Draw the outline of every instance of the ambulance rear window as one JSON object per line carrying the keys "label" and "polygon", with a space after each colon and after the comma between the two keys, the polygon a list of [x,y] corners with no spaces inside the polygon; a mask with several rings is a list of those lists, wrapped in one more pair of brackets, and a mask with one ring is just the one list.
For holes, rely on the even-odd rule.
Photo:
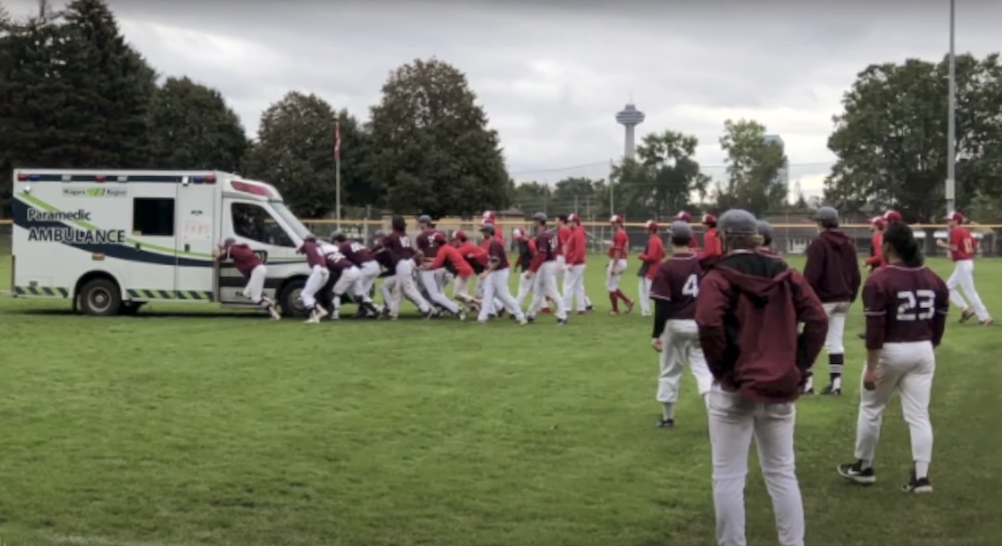
{"label": "ambulance rear window", "polygon": [[175,232],[175,200],[171,198],[135,198],[133,209],[133,235],[142,236],[173,237]]}

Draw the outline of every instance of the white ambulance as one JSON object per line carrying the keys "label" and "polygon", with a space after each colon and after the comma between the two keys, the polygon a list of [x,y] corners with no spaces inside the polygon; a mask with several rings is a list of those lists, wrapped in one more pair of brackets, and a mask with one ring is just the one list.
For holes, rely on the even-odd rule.
{"label": "white ambulance", "polygon": [[301,316],[306,314],[298,297],[309,271],[303,256],[295,252],[310,231],[289,211],[274,186],[220,171],[133,171],[18,169],[13,172],[13,247],[12,287],[15,297],[70,298],[74,310],[97,316],[135,313],[143,304],[153,301],[190,302],[214,302],[229,307],[261,309],[239,294],[246,282],[230,261],[217,265],[212,254],[218,243],[230,237],[253,248],[266,263],[268,272],[265,294],[278,302],[285,316]]}

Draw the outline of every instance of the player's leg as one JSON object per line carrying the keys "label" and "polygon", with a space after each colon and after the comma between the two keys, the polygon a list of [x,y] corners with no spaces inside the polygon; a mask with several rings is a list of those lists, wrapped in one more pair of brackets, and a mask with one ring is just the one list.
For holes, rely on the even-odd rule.
{"label": "player's leg", "polygon": [[518,284],[518,290],[516,300],[521,308],[524,304],[526,297],[532,293],[532,286],[535,280],[533,277],[528,277],[528,272],[523,272],[519,275]]}
{"label": "player's leg", "polygon": [[954,270],[946,283],[949,290],[949,296],[951,304],[961,310],[960,322],[965,322],[970,319],[974,315],[967,302],[958,289],[960,285],[960,281],[963,274],[959,266],[959,262],[955,262],[955,266]]}
{"label": "player's leg", "polygon": [[398,284],[403,294],[417,306],[422,314],[427,316],[431,314],[432,310],[429,303],[422,296],[416,285],[414,277],[414,271],[415,265],[413,260],[401,260],[397,265],[397,272]]}
{"label": "player's leg", "polygon": [[650,317],[650,294],[651,280],[644,276],[639,277],[638,296],[640,303],[642,316],[646,317]]}
{"label": "player's leg", "polygon": [[[821,393],[825,395],[841,395],[841,387],[842,373],[844,366],[844,332],[847,315],[837,303],[829,317],[829,325],[825,343],[826,352],[828,356],[830,383]],[[847,310],[848,303],[844,304]]]}
{"label": "player's leg", "polygon": [[374,317],[378,316],[379,312],[374,305],[367,289],[366,277],[361,269],[352,267],[354,281],[348,291],[352,294],[358,305],[358,311],[356,316],[360,318]]}
{"label": "player's leg", "polygon": [[507,309],[521,325],[526,323],[525,316],[516,300],[511,294],[509,284],[510,271],[508,268],[493,272],[490,282],[494,285],[494,293],[499,302],[499,305]]}
{"label": "player's leg", "polygon": [[578,285],[578,289],[576,295],[577,303],[579,311],[589,311],[593,309],[592,303],[587,294],[585,284],[586,264],[580,264],[574,267],[579,269],[578,275],[580,280]]}
{"label": "player's leg", "polygon": [[532,297],[530,306],[525,314],[531,322],[535,317],[544,306],[546,293],[544,283],[544,269],[542,266],[532,275]]}
{"label": "player's leg", "polygon": [[743,399],[739,393],[724,392],[720,387],[714,387],[709,396],[709,434],[711,442],[712,464],[712,484],[716,523],[717,544],[729,546],[745,546],[745,517],[744,492],[748,468],[749,450],[754,431],[753,404]]}
{"label": "player's leg", "polygon": [[964,297],[970,304],[979,320],[983,323],[992,320],[976,289],[973,276],[974,264],[972,260],[966,260],[957,264],[957,271],[960,275],[959,282]]}
{"label": "player's leg", "polygon": [[545,288],[545,296],[553,302],[556,308],[554,311],[557,319],[564,322],[567,320],[567,310],[563,303],[563,299],[558,288],[557,281],[559,268],[557,262],[547,262],[543,267],[545,270],[544,284]]}
{"label": "player's leg", "polygon": [[662,350],[659,356],[659,369],[658,386],[656,398],[662,407],[662,416],[657,425],[661,428],[670,428],[674,426],[674,410],[677,403],[683,368],[682,349],[680,341],[672,332],[672,321],[668,321],[661,336]]}
{"label": "player's leg", "polygon": [[322,306],[316,300],[315,295],[323,286],[327,280],[324,274],[327,270],[323,267],[318,265],[313,267],[300,294],[300,298],[304,306],[309,311],[309,317],[306,322],[309,323],[318,323],[322,315],[326,313]]}
{"label": "player's leg", "polygon": [[279,320],[281,316],[271,299],[264,297],[264,288],[267,277],[267,270],[265,265],[259,265],[253,269],[243,291],[243,295],[248,298],[252,302],[267,311],[272,319]]}
{"label": "player's leg", "polygon": [[496,284],[492,278],[497,271],[493,271],[485,276],[480,284],[483,286],[483,303],[477,318],[478,322],[482,324],[486,324],[490,317],[493,307],[493,303],[488,306],[488,302],[493,302],[496,293]]}
{"label": "player's leg", "polygon": [[440,306],[453,315],[459,316],[462,310],[456,302],[451,300],[442,292],[440,282],[440,270],[434,270],[430,271],[421,271],[421,278],[429,295],[432,302]]}
{"label": "player's leg", "polygon": [[397,308],[393,307],[396,303],[394,294],[396,292],[396,281],[395,276],[387,276],[384,280],[380,288],[382,294],[384,306],[384,315],[389,316],[396,316]]}
{"label": "player's leg", "polygon": [[706,405],[708,402],[708,395],[711,389],[714,379],[707,362],[699,341],[698,328],[694,320],[675,321],[675,330],[678,336],[684,339],[684,347],[683,356],[688,362],[689,368],[697,384],[697,390]]}
{"label": "player's leg", "polygon": [[805,533],[804,510],[801,492],[795,470],[794,436],[796,416],[795,403],[762,404],[762,412],[755,417],[755,437],[759,460],[767,490],[772,500],[778,536],[778,545],[783,546],[803,546]]}
{"label": "player's leg", "polygon": [[[627,296],[625,294],[621,289],[621,282],[617,281],[616,286],[617,286],[616,297],[623,301],[627,305],[626,313],[630,313],[632,310],[635,302]],[[628,262],[624,259],[616,260],[616,270],[620,278],[624,275],[628,267]]]}
{"label": "player's leg", "polygon": [[351,267],[343,270],[331,290],[332,294],[331,308],[328,317],[332,320],[338,320],[340,317],[340,309],[342,301],[342,297],[351,289],[358,279],[358,272],[357,268]]}
{"label": "player's leg", "polygon": [[873,465],[881,431],[883,414],[890,399],[899,384],[902,374],[903,364],[893,352],[893,346],[885,344],[879,366],[881,378],[873,391],[864,388],[865,365],[860,377],[860,400],[855,445],[856,463],[843,464],[838,467],[839,474],[846,478],[862,484],[871,484],[875,482],[875,473]]}
{"label": "player's leg", "polygon": [[572,312],[573,306],[573,299],[577,289],[578,277],[578,271],[575,266],[571,265],[566,267],[562,289],[562,298],[564,307],[568,313]]}
{"label": "player's leg", "polygon": [[[806,370],[807,378],[803,390],[804,394],[813,395],[814,391],[813,385],[815,362]],[[822,305],[827,317],[830,321],[836,306],[834,303],[824,303]],[[826,337],[826,348],[827,346],[828,340],[831,334],[830,329]]]}
{"label": "player's leg", "polygon": [[914,463],[912,480],[902,488],[908,492],[931,492],[932,488],[928,478],[929,467],[931,463],[933,444],[933,431],[929,415],[929,407],[935,368],[935,358],[932,346],[928,343],[919,344],[915,343],[902,346],[916,353],[917,362],[915,368],[900,379],[899,392],[904,418],[909,427],[912,453]]}
{"label": "player's leg", "polygon": [[606,287],[612,307],[611,314],[619,314],[619,299],[617,293],[619,289],[619,284],[620,276],[616,272],[616,261],[610,261],[610,262],[606,269]]}
{"label": "player's leg", "polygon": [[370,261],[362,264],[361,271],[363,278],[363,287],[367,295],[372,292],[380,273],[380,269],[378,263],[375,261]]}
{"label": "player's leg", "polygon": [[562,295],[563,294],[563,290],[566,286],[567,279],[566,276],[567,271],[566,258],[564,255],[558,255],[555,259],[557,266],[555,274],[558,289]]}

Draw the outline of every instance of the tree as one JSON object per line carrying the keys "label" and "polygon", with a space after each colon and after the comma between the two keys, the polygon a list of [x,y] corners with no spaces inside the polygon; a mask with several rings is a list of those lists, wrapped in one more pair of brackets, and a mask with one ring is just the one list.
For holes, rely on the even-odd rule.
{"label": "tree", "polygon": [[433,58],[427,61],[416,60],[395,70],[384,85],[382,102],[371,108],[371,137],[377,145],[371,154],[370,173],[386,187],[386,206],[400,213],[427,213],[433,215],[471,215],[486,209],[503,209],[509,205],[513,185],[508,175],[497,132],[487,127],[487,116],[469,87],[464,73],[445,62]]}
{"label": "tree", "polygon": [[766,128],[758,121],[741,119],[736,122],[730,119],[725,121],[725,133],[720,139],[721,148],[727,155],[726,162],[728,179],[725,186],[717,189],[717,206],[722,210],[736,206],[744,208],[755,214],[762,214],[771,209],[781,208],[786,205],[787,191],[786,182],[778,177],[788,161],[781,144],[766,139]]}
{"label": "tree", "polygon": [[[314,94],[307,95],[293,91],[271,106],[262,114],[257,140],[246,155],[244,170],[248,176],[272,183],[282,194],[291,210],[301,217],[322,217],[333,211],[336,205],[336,174],[334,125],[338,115],[328,103]],[[350,148],[342,146],[342,203],[346,203],[348,182],[357,183],[360,165],[365,159],[349,152]],[[359,124],[345,112],[341,112],[345,119],[342,125],[342,139],[348,130],[355,131]]]}
{"label": "tree", "polygon": [[591,211],[595,203],[595,180],[583,177],[568,177],[556,183],[552,192],[552,201],[557,208],[557,213],[571,213],[584,214]]}
{"label": "tree", "polygon": [[196,83],[186,77],[180,78],[170,77],[155,92],[149,110],[150,137],[153,156],[153,167],[163,169],[215,169],[232,172],[237,171],[248,146],[243,126],[237,114],[228,107],[219,91]]}
{"label": "tree", "polygon": [[[871,65],[858,74],[856,82],[843,98],[843,112],[832,119],[836,125],[827,145],[838,158],[825,182],[825,201],[856,210],[868,203],[884,208],[893,207],[902,211],[908,221],[935,221],[942,216],[947,155],[948,59],[936,64],[916,59],[908,59],[902,64],[887,63]],[[980,61],[968,53],[956,57],[957,95],[957,204],[961,209],[980,196],[1002,195],[1002,114],[1002,70],[997,53]]]}
{"label": "tree", "polygon": [[670,216],[681,210],[690,208],[694,196],[705,197],[710,178],[702,172],[695,155],[698,144],[698,138],[667,129],[663,133],[647,134],[638,148],[636,160],[626,160],[613,170],[616,211],[629,217],[658,219]]}
{"label": "tree", "polygon": [[544,212],[550,215],[553,202],[553,189],[548,185],[533,181],[520,183],[514,186],[513,206],[529,214],[537,212]]}

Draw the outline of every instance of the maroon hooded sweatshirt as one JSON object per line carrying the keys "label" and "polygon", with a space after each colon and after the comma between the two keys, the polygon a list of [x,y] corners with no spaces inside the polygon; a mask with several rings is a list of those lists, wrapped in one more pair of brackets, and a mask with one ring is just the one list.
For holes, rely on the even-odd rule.
{"label": "maroon hooded sweatshirt", "polygon": [[803,275],[822,303],[855,302],[861,285],[861,277],[856,248],[853,240],[840,231],[832,230],[824,230],[812,242],[806,252],[806,262]]}
{"label": "maroon hooded sweatshirt", "polygon": [[[828,326],[826,314],[818,298],[802,276],[783,262],[756,252],[735,252],[712,264],[701,281],[697,298],[695,319],[699,328],[700,342],[711,372],[726,390],[738,390],[748,400],[767,403],[783,403],[797,400],[806,377],[804,372],[811,366],[824,344]],[[798,335],[798,323],[804,323],[803,331]]]}

